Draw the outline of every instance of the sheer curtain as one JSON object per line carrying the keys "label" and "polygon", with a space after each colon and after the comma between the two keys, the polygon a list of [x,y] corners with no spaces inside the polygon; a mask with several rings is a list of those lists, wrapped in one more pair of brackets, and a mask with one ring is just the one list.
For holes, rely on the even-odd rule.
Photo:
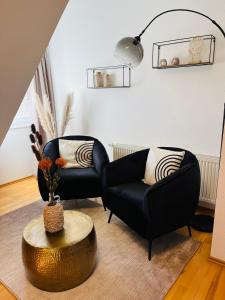
{"label": "sheer curtain", "polygon": [[[47,52],[45,52],[44,56],[43,56],[37,69],[34,77],[36,93],[38,94],[42,102],[43,100],[44,95],[47,95],[48,99],[49,99],[50,105],[54,119],[55,119],[56,134],[55,138],[57,135],[57,129],[56,118],[55,103],[53,87],[52,81],[51,70]],[[43,138],[44,144],[48,141],[47,136],[42,126],[39,121],[39,130]]]}

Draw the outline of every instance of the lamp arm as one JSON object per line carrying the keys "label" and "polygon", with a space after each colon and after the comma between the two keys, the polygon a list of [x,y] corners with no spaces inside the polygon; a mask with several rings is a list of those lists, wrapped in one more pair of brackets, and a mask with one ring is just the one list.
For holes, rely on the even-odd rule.
{"label": "lamp arm", "polygon": [[169,10],[162,12],[154,17],[142,31],[136,38],[138,42],[139,40],[140,42],[140,38],[151,24],[159,17],[167,13],[172,12],[178,11],[191,12],[202,16],[208,19],[220,30],[224,37],[225,39],[225,33],[221,26],[214,20],[212,19],[208,16],[200,12],[194,10],[184,9],[172,9],[170,10]]}

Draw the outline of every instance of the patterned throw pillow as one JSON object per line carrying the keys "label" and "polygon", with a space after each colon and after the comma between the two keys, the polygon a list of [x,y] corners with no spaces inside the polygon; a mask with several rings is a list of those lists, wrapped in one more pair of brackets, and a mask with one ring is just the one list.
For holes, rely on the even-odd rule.
{"label": "patterned throw pillow", "polygon": [[180,166],[185,154],[185,151],[173,151],[152,147],[149,151],[148,157],[147,159],[145,173],[144,182],[147,184],[151,185],[155,183],[173,173],[180,168]]}
{"label": "patterned throw pillow", "polygon": [[94,141],[75,140],[71,140],[59,139],[59,150],[60,156],[64,158],[67,162],[64,168],[83,168],[92,167],[92,161]]}

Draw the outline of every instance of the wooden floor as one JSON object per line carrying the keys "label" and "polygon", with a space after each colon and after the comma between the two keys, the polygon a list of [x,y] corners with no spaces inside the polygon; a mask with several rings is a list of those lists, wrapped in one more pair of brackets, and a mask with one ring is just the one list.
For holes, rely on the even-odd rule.
{"label": "wooden floor", "polygon": [[[187,265],[165,298],[167,300],[225,300],[225,268],[221,265],[208,261],[210,252],[212,234],[197,232],[199,231],[192,230],[193,236],[196,239],[200,240],[202,244],[199,249]],[[29,178],[4,186],[0,186],[0,215],[1,215],[40,199],[36,179],[34,178]],[[0,299],[5,300],[9,300],[16,299],[0,282]],[[180,230],[187,236],[187,228]]]}
{"label": "wooden floor", "polygon": [[[0,216],[14,210],[38,200],[40,197],[36,177],[30,177],[25,179],[12,183],[0,186]],[[9,300],[16,299],[0,282],[0,300]]]}
{"label": "wooden floor", "polygon": [[38,188],[37,181],[35,177],[29,177],[24,179],[13,183],[7,184],[0,186],[0,216],[9,212],[16,209],[29,204],[41,198]]}

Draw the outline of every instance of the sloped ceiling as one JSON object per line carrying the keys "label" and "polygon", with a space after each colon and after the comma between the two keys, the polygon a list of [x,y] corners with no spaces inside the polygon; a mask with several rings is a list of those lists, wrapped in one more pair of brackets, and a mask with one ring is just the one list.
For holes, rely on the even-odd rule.
{"label": "sloped ceiling", "polygon": [[32,78],[39,62],[45,50],[59,20],[69,0],[1,0],[0,3],[0,105],[0,144],[1,144],[15,115]]}

